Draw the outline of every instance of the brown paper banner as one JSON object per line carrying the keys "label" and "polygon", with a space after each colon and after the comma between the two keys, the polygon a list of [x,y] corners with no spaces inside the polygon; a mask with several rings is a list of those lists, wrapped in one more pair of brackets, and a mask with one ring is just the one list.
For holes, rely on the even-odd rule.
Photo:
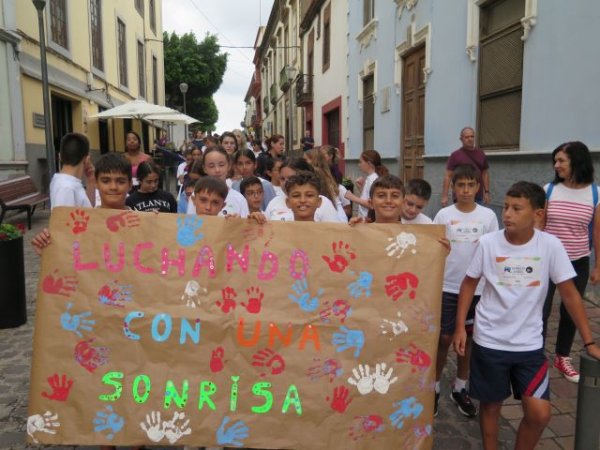
{"label": "brown paper banner", "polygon": [[443,226],[360,225],[353,228],[342,224],[270,223],[262,227],[244,220],[107,210],[55,208],[50,219],[51,245],[44,250],[38,293],[29,412],[27,430],[32,442],[69,445],[214,445],[282,449],[431,448],[434,373],[445,250],[437,239],[444,234]]}

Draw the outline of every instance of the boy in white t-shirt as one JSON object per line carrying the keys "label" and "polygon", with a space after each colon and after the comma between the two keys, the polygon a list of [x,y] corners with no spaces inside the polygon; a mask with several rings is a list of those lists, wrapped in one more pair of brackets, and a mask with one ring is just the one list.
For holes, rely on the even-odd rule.
{"label": "boy in white t-shirt", "polygon": [[432,192],[430,184],[426,180],[414,178],[408,181],[405,187],[406,191],[401,211],[401,224],[431,224],[432,220],[422,212],[428,203]]}
{"label": "boy in white t-shirt", "polygon": [[[60,148],[60,161],[62,165],[60,172],[55,174],[52,179],[50,185],[50,198],[51,208],[59,206],[84,207],[92,207],[95,202],[95,185],[94,168],[91,162],[89,151],[89,142],[86,136],[78,133],[69,133],[62,138]],[[87,188],[84,188],[82,181],[85,176]]]}
{"label": "boy in white t-shirt", "polygon": [[[436,414],[440,395],[440,380],[455,330],[459,288],[466,272],[467,265],[476,249],[479,238],[487,233],[498,230],[498,222],[495,214],[491,209],[478,205],[475,200],[479,187],[479,173],[472,165],[460,165],[455,168],[452,179],[452,187],[457,203],[439,210],[432,223],[446,225],[446,235],[452,246],[446,262],[443,285],[441,323],[436,364],[435,404],[434,415]],[[472,338],[468,338],[466,356],[457,356],[457,372],[450,398],[462,414],[468,417],[476,417],[477,411],[468,394],[467,383],[469,372],[469,358]],[[476,291],[472,308],[469,312],[467,323],[467,334],[471,336],[475,306],[479,299],[483,285],[479,285]]]}
{"label": "boy in white t-shirt", "polygon": [[566,308],[578,328],[588,354],[600,360],[600,349],[592,340],[592,335],[581,298],[572,280],[576,274],[561,242],[550,234],[534,229],[534,223],[543,217],[546,200],[544,190],[536,184],[522,181],[513,185],[506,194],[502,216],[505,229],[481,237],[460,288],[454,347],[458,354],[465,355],[466,333],[464,328],[466,315],[481,277],[485,278],[485,286],[476,309],[474,340],[471,362],[470,387],[472,396],[480,400],[480,424],[484,449],[496,449],[498,442],[498,421],[503,401],[512,393],[522,404],[524,417],[519,425],[515,449],[534,449],[550,418],[548,363],[544,353],[542,332],[543,322],[543,307],[550,280],[556,285]]}

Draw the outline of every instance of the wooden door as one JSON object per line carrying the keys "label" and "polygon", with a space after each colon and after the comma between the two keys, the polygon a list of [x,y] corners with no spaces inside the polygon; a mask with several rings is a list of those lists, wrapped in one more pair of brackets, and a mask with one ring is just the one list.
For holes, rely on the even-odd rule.
{"label": "wooden door", "polygon": [[402,121],[401,128],[402,132],[400,153],[401,157],[401,176],[404,182],[412,178],[423,178],[424,166],[424,114],[425,86],[423,69],[425,65],[425,47],[423,46],[403,57],[402,82]]}

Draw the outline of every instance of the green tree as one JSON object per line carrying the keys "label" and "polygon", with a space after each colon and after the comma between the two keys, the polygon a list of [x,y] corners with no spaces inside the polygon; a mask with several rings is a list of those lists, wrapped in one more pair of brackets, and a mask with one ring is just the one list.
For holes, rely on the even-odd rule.
{"label": "green tree", "polygon": [[188,114],[202,122],[200,128],[213,131],[218,118],[218,111],[214,102],[212,96],[220,87],[227,65],[227,53],[221,53],[216,36],[207,33],[203,41],[199,43],[194,34],[190,32],[178,37],[178,34],[163,32],[165,76],[165,90],[167,106],[183,111],[183,97],[178,85],[183,82],[187,83],[189,87],[186,95],[186,109]]}

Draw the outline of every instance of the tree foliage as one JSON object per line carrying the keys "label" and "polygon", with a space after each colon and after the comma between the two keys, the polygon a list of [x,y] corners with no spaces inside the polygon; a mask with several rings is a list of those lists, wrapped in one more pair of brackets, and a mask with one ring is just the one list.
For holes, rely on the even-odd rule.
{"label": "tree foliage", "polygon": [[190,32],[178,37],[176,33],[163,33],[166,102],[167,106],[183,111],[183,96],[178,85],[183,82],[188,83],[188,90],[186,94],[186,106],[187,114],[201,121],[201,129],[214,130],[218,117],[218,111],[211,96],[220,88],[227,65],[227,53],[221,53],[216,36],[207,33],[203,41],[199,43],[194,34]]}

